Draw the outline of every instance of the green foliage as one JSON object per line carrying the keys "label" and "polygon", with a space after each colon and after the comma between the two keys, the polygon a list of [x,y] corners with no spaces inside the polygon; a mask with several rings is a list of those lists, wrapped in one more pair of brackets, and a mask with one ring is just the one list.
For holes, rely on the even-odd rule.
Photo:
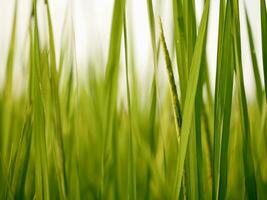
{"label": "green foliage", "polygon": [[[239,0],[220,0],[219,15],[215,91],[212,95],[208,63],[206,49],[208,37],[209,14],[211,1],[205,0],[200,25],[197,24],[195,0],[172,0],[172,30],[163,29],[164,25],[154,8],[156,1],[147,0],[147,19],[149,23],[151,51],[148,66],[152,79],[148,78],[141,86],[138,77],[131,24],[126,0],[114,0],[113,14],[111,21],[109,46],[107,59],[101,54],[92,58],[88,64],[88,73],[84,82],[78,74],[83,73],[77,69],[72,13],[66,11],[59,60],[57,60],[53,26],[53,19],[50,9],[50,0],[33,0],[28,30],[27,47],[23,58],[26,62],[22,80],[26,86],[19,95],[15,94],[13,81],[16,52],[18,5],[16,0],[13,18],[4,82],[0,92],[0,199],[167,199],[267,199],[267,175],[267,112],[266,95],[267,23],[266,4],[264,0],[260,0],[263,69],[265,85],[262,85],[260,70],[261,66],[255,52],[256,45],[253,36],[253,26],[245,9],[245,18],[256,91],[256,98],[248,98],[243,73],[241,31],[240,24],[242,16]],[[41,30],[38,15],[38,4],[43,4],[46,23],[42,24],[47,32],[42,33],[47,40],[41,41]],[[174,58],[169,54],[166,33],[173,31]],[[165,88],[161,83],[165,74],[170,87]],[[126,88],[125,92],[121,92],[121,88]],[[158,71],[164,71],[164,75]]]}

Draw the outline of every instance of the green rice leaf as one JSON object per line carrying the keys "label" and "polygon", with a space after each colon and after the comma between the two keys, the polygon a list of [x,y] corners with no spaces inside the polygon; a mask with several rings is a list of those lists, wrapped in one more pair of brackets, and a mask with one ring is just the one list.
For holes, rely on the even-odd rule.
{"label": "green rice leaf", "polygon": [[105,74],[105,79],[106,99],[105,105],[106,109],[105,128],[102,155],[102,172],[101,179],[100,194],[100,198],[103,199],[105,192],[105,163],[106,147],[108,143],[108,138],[110,134],[115,133],[113,127],[113,121],[116,116],[118,84],[119,68],[120,56],[121,44],[121,40],[123,24],[123,18],[125,7],[125,0],[115,0],[114,3],[112,22],[111,26],[110,39],[108,57]]}
{"label": "green rice leaf", "polygon": [[196,44],[191,64],[188,82],[190,85],[188,86],[185,101],[183,112],[183,122],[181,130],[181,142],[178,148],[178,160],[176,172],[176,181],[174,189],[174,194],[173,199],[177,199],[180,192],[183,173],[184,164],[187,148],[190,131],[191,125],[193,118],[193,111],[195,103],[195,99],[200,68],[202,57],[205,47],[204,40],[205,42],[208,21],[210,1],[207,0],[205,4],[199,31],[199,35],[197,37]]}
{"label": "green rice leaf", "polygon": [[162,24],[161,19],[160,21],[160,29],[161,35],[160,33],[161,39],[161,41],[164,53],[166,65],[170,86],[172,97],[173,110],[174,112],[176,129],[177,139],[179,141],[180,134],[180,130],[182,125],[182,121],[180,103],[178,97],[175,80],[173,71],[171,61],[167,47],[165,40]]}
{"label": "green rice leaf", "polygon": [[255,47],[252,32],[251,24],[248,17],[247,8],[246,11],[246,19],[247,29],[249,40],[250,49],[250,53],[252,61],[252,65],[253,69],[254,77],[256,88],[257,101],[258,103],[259,109],[260,111],[262,107],[263,93],[262,85],[260,77],[259,67],[256,56]]}
{"label": "green rice leaf", "polygon": [[[218,154],[215,154],[214,157],[218,157],[219,167],[220,168],[216,169],[220,171],[216,175],[214,170],[214,176],[217,176],[218,184],[218,188],[214,188],[213,199],[214,197],[222,199],[226,197],[227,181],[228,159],[229,134],[230,130],[231,115],[232,107],[233,85],[234,72],[233,41],[231,33],[233,24],[232,20],[233,16],[233,7],[231,1],[227,1],[225,17],[225,21],[224,32],[222,48],[222,58],[220,66],[222,68],[216,70],[221,70],[218,74],[220,82],[218,82],[218,98],[218,105],[220,105],[219,109],[221,120],[219,126],[213,128],[217,128],[217,130],[214,129],[214,134],[218,134],[218,137],[221,137],[218,145],[220,148]],[[231,49],[230,51],[226,51],[226,49]]]}
{"label": "green rice leaf", "polygon": [[[264,74],[265,86],[265,90],[267,86],[267,11],[266,4],[265,0],[261,0],[260,2],[261,14],[261,30],[262,40],[261,38],[262,44],[262,49],[263,67]],[[267,92],[265,92],[266,97],[267,99]]]}
{"label": "green rice leaf", "polygon": [[234,38],[235,60],[237,76],[238,83],[239,89],[239,95],[240,117],[242,126],[243,138],[243,158],[244,166],[245,180],[246,192],[248,199],[257,199],[257,190],[255,172],[253,155],[252,151],[251,136],[249,116],[248,112],[246,96],[244,82],[242,65],[241,58],[241,49],[240,28],[239,9],[238,5],[239,1],[235,0],[233,4],[234,4],[234,18],[235,22],[234,31]]}
{"label": "green rice leaf", "polygon": [[127,93],[127,100],[129,116],[129,127],[128,146],[128,199],[136,199],[136,176],[135,161],[133,145],[133,135],[132,108],[130,90],[129,71],[128,51],[127,32],[126,13],[124,13],[124,36],[125,56],[126,75]]}

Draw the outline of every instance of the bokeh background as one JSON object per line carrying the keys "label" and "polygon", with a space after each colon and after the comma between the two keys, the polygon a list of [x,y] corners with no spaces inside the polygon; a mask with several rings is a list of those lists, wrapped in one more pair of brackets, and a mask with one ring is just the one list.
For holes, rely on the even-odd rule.
{"label": "bokeh background", "polygon": [[[50,4],[53,23],[57,57],[59,56],[59,51],[61,43],[63,25],[66,12],[70,12],[73,19],[73,25],[75,36],[76,53],[79,72],[83,72],[87,69],[87,65],[91,58],[100,53],[106,58],[108,50],[112,10],[113,8],[113,0],[52,0]],[[147,11],[145,0],[127,0],[127,10],[130,15],[129,19],[133,36],[136,59],[140,80],[145,80],[145,78],[152,68],[148,68],[149,61],[152,60]],[[259,0],[240,0],[241,14],[241,24],[242,50],[245,84],[246,90],[249,100],[254,98],[255,94],[255,87],[253,83],[253,75],[247,37],[244,10],[244,6],[248,7],[248,14],[253,26],[253,33],[256,51],[261,71],[261,78],[263,79],[261,49],[260,11],[259,4]],[[22,77],[21,61],[25,54],[27,35],[28,20],[31,12],[31,0],[18,0],[18,27],[16,57],[14,79],[16,82],[15,91],[20,91],[23,86],[21,77]],[[4,74],[7,57],[15,0],[0,0],[0,88],[3,84]],[[216,69],[215,68],[216,64],[219,4],[219,0],[212,0],[211,5],[207,47],[208,59],[212,84],[214,91]],[[172,47],[172,13],[171,0],[154,0],[154,6],[155,14],[162,17],[165,30],[168,47]],[[197,19],[199,23],[203,5],[203,0],[196,0]],[[40,23],[45,23],[44,16],[40,14]],[[40,12],[43,5],[39,3]],[[79,73],[80,76],[87,73]],[[103,63],[107,62],[104,59]]]}

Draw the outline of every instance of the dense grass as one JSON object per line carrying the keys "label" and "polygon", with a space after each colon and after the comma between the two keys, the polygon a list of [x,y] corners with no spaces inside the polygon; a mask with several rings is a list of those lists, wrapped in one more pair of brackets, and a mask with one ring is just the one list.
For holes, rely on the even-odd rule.
{"label": "dense grass", "polygon": [[[148,90],[139,82],[134,51],[133,37],[126,0],[114,0],[113,14],[111,19],[110,40],[107,60],[101,55],[90,59],[86,81],[80,81],[76,60],[72,13],[66,12],[59,60],[57,60],[51,14],[48,0],[33,0],[31,16],[29,16],[27,46],[21,67],[25,68],[23,78],[26,88],[17,95],[14,91],[13,70],[16,50],[17,20],[17,3],[15,7],[7,61],[5,67],[5,79],[0,95],[0,199],[254,199],[267,199],[267,106],[266,102],[267,58],[267,15],[265,0],[254,1],[260,5],[263,66],[255,54],[255,45],[252,32],[253,26],[245,10],[246,29],[248,36],[254,81],[256,97],[249,101],[244,84],[240,22],[240,0],[220,0],[215,91],[212,95],[208,64],[206,51],[210,4],[210,0],[203,1],[203,9],[200,24],[197,24],[194,0],[172,0],[173,46],[167,46],[165,35],[168,30],[164,30],[161,20],[154,10],[156,1],[146,0],[150,33],[151,55],[148,66],[152,79],[147,79]],[[42,25],[47,27],[46,42],[41,41],[37,4],[44,4],[47,23]],[[163,77],[158,68],[163,68],[167,76],[169,88],[164,88],[159,82]],[[264,74],[263,84],[260,73],[262,66]],[[121,94],[121,87],[126,88],[126,92]],[[170,52],[171,47],[175,53]],[[165,61],[162,65],[161,58]]]}

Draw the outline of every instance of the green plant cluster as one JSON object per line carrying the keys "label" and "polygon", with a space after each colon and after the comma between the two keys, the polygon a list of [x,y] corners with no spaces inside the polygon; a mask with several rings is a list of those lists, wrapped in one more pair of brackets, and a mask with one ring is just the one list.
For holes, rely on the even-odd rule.
{"label": "green plant cluster", "polygon": [[[26,86],[19,96],[14,94],[13,70],[16,50],[17,20],[17,2],[15,8],[4,83],[0,93],[0,199],[130,199],[134,200],[141,199],[267,199],[267,100],[267,14],[265,0],[254,1],[260,5],[261,34],[264,84],[260,77],[261,65],[255,53],[255,45],[252,33],[253,26],[246,13],[246,30],[248,34],[254,81],[256,98],[248,102],[244,83],[240,26],[240,0],[220,0],[219,15],[215,92],[212,92],[206,50],[211,0],[203,0],[203,9],[200,24],[197,24],[194,0],[172,0],[173,30],[164,30],[162,23],[155,14],[152,0],[146,0],[150,32],[151,58],[147,66],[152,77],[147,90],[139,83],[134,49],[133,34],[130,30],[131,25],[126,7],[126,0],[114,0],[109,46],[107,59],[101,55],[91,58],[86,81],[80,81],[75,52],[75,34],[70,12],[66,15],[59,60],[56,56],[52,18],[48,0],[33,0],[31,14],[28,21],[28,38],[24,58],[20,65],[24,69],[23,80]],[[37,4],[44,4],[47,30],[45,43],[40,38],[41,33]],[[169,88],[164,90],[160,85],[163,76],[159,73],[160,67],[166,72]],[[173,37],[172,47],[167,46],[164,33],[172,31]],[[122,87],[126,87],[124,95],[120,94]],[[162,57],[165,65],[159,64]],[[170,47],[173,51],[173,55],[169,53]]]}

